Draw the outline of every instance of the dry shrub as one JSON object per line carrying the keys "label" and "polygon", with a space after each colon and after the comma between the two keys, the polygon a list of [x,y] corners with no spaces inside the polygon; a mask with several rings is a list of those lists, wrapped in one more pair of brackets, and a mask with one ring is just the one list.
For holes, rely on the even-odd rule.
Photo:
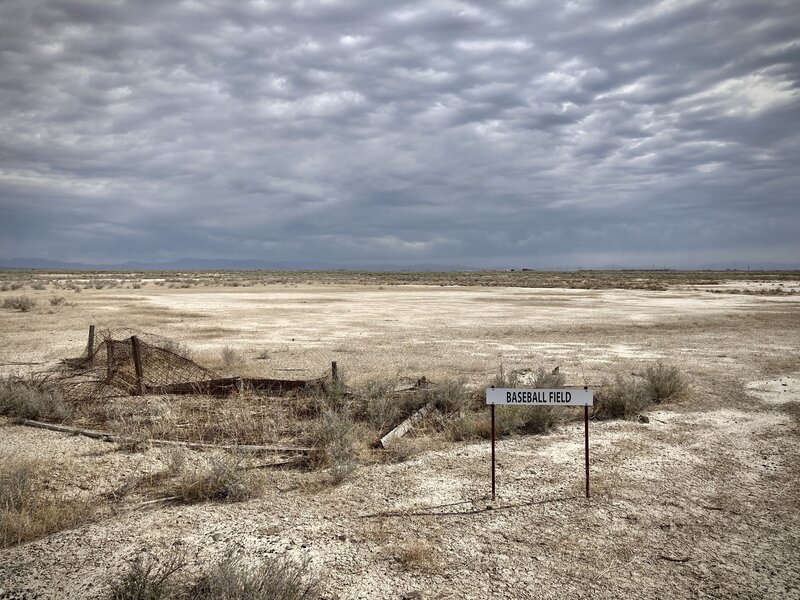
{"label": "dry shrub", "polygon": [[428,399],[422,394],[410,392],[394,392],[391,384],[384,382],[370,382],[357,392],[350,401],[351,413],[355,420],[362,421],[372,427],[376,432],[385,433],[397,425],[427,403]]}
{"label": "dry shrub", "polygon": [[160,560],[150,556],[138,556],[131,564],[128,570],[119,581],[112,584],[110,596],[111,600],[160,600],[170,598],[171,594],[169,578],[186,565],[184,557],[178,554],[170,554],[165,559]]}
{"label": "dry shrub", "polygon": [[548,405],[542,406],[505,406],[501,405],[496,408],[496,429],[498,435],[507,435],[513,433],[536,434],[545,434],[565,419],[565,414],[562,408]]}
{"label": "dry shrub", "polygon": [[658,403],[664,401],[670,401],[684,399],[688,394],[688,386],[681,374],[675,366],[669,366],[659,363],[657,365],[648,367],[645,374],[647,398],[652,402]]}
{"label": "dry shrub", "polygon": [[[542,434],[547,432],[566,419],[566,414],[562,408],[549,405],[537,406],[507,406],[501,405],[496,408],[496,431],[498,435],[507,435],[513,433]],[[549,371],[539,366],[535,372],[530,386],[539,389],[552,389],[564,387],[566,377],[559,370]],[[520,381],[516,373],[504,373],[502,368],[492,384],[496,387],[516,387]]]}
{"label": "dry shrub", "polygon": [[684,399],[688,394],[689,388],[682,376],[676,367],[660,364],[646,368],[644,379],[638,379],[618,373],[613,380],[603,382],[595,396],[595,405],[594,416],[598,419],[627,418],[638,415],[647,408],[650,404],[664,401]]}
{"label": "dry shrub", "polygon": [[242,460],[226,455],[216,455],[203,467],[184,473],[172,490],[170,495],[179,496],[186,502],[190,503],[208,501],[235,502],[245,501],[258,495],[262,491],[258,480],[246,470],[242,464]]}
{"label": "dry shrub", "polygon": [[321,590],[319,580],[312,575],[307,562],[296,563],[287,558],[269,556],[261,558],[259,562],[248,562],[244,558],[228,556],[216,565],[195,584],[190,593],[190,597],[197,600],[312,600],[320,597]]}
{"label": "dry shrub", "polygon": [[382,455],[384,462],[396,463],[403,462],[412,458],[420,453],[420,447],[415,441],[407,438],[397,438],[388,443],[385,447]]}
{"label": "dry shrub", "polygon": [[2,307],[23,312],[28,312],[36,306],[36,301],[28,296],[15,296],[4,299]]}
{"label": "dry shrub", "polygon": [[17,378],[10,378],[0,382],[0,414],[25,419],[59,421],[64,421],[71,415],[72,409],[63,399],[60,393],[56,390],[42,388],[33,381],[27,381]]}
{"label": "dry shrub", "polygon": [[480,412],[465,412],[460,414],[456,414],[447,421],[444,432],[446,438],[451,441],[473,440],[480,439],[488,439],[491,435],[490,418],[486,411]]}
{"label": "dry shrub", "polygon": [[221,362],[223,369],[230,371],[242,366],[244,359],[243,353],[237,349],[227,346],[222,349],[220,356]]}
{"label": "dry shrub", "polygon": [[49,497],[43,493],[45,473],[42,465],[35,460],[16,458],[9,458],[0,463],[0,547],[6,547],[32,540],[77,525],[90,519],[92,514],[89,505],[80,501]]}
{"label": "dry shrub", "polygon": [[438,410],[444,414],[452,414],[464,410],[470,405],[472,397],[470,393],[466,389],[464,381],[448,379],[438,383],[424,390],[422,395],[426,404],[432,402]]}
{"label": "dry shrub", "polygon": [[618,373],[613,380],[603,382],[599,389],[595,394],[593,417],[601,420],[605,419],[624,418],[637,415],[649,404],[647,391],[644,382]]}
{"label": "dry shrub", "polygon": [[167,473],[172,476],[176,476],[182,472],[186,466],[188,451],[184,448],[179,446],[167,447],[163,452],[162,459],[165,464]]}
{"label": "dry shrub", "polygon": [[67,299],[63,296],[54,296],[49,299],[49,302],[51,306],[57,306],[64,305]]}
{"label": "dry shrub", "polygon": [[333,484],[338,484],[345,480],[356,468],[358,461],[358,454],[364,445],[365,433],[361,427],[351,419],[349,415],[343,412],[327,411],[316,420],[308,437],[308,442],[311,448],[308,458],[309,465],[316,469],[327,469]]}
{"label": "dry shrub", "polygon": [[549,371],[541,367],[539,367],[536,371],[533,382],[533,388],[552,389],[564,387],[566,380],[565,375],[557,368],[551,371]]}

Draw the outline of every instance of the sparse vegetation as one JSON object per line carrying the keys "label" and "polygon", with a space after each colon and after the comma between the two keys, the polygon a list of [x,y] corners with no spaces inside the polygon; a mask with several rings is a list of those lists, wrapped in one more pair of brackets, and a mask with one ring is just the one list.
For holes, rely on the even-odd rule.
{"label": "sparse vegetation", "polygon": [[72,412],[71,408],[63,399],[60,393],[53,389],[45,389],[37,385],[34,380],[27,381],[17,378],[10,378],[0,382],[0,414],[21,419],[27,419],[57,421],[63,421],[69,417]]}
{"label": "sparse vegetation", "polygon": [[49,299],[49,302],[51,306],[60,306],[65,304],[66,300],[67,299],[63,296],[54,296]]}
{"label": "sparse vegetation", "polygon": [[685,398],[688,393],[688,386],[677,368],[659,363],[655,366],[649,366],[646,370],[645,374],[646,388],[646,395],[649,401],[657,403],[664,401],[672,401]]}
{"label": "sparse vegetation", "polygon": [[309,435],[309,445],[313,448],[308,458],[311,468],[326,469],[333,483],[338,484],[342,482],[356,469],[359,450],[364,446],[363,430],[346,413],[328,410],[317,419]]}
{"label": "sparse vegetation", "polygon": [[243,557],[228,556],[216,565],[195,584],[190,593],[190,597],[197,600],[313,600],[320,597],[320,582],[311,572],[307,562],[296,563],[287,558],[269,556],[249,561]]}
{"label": "sparse vegetation", "polygon": [[627,418],[638,415],[653,403],[678,400],[685,398],[688,394],[688,386],[677,368],[660,364],[648,367],[643,378],[618,374],[611,380],[606,380],[595,394],[594,416],[598,419]]}
{"label": "sparse vegetation", "polygon": [[397,559],[405,569],[415,571],[436,571],[439,561],[438,553],[435,547],[426,540],[417,538],[406,542],[401,545],[397,553]]}
{"label": "sparse vegetation", "polygon": [[63,529],[75,526],[91,518],[92,512],[88,505],[78,500],[69,500],[44,493],[45,466],[37,461],[24,458],[8,458],[0,463],[0,547],[7,547],[35,539]]}
{"label": "sparse vegetation", "polygon": [[261,490],[259,481],[245,469],[240,458],[223,455],[215,455],[205,466],[183,473],[169,495],[179,496],[186,502],[191,503],[207,501],[234,502],[241,502],[257,496]]}
{"label": "sparse vegetation", "polygon": [[422,395],[423,399],[427,402],[432,402],[437,409],[443,414],[448,415],[466,409],[470,403],[471,395],[467,390],[464,381],[446,379],[437,384],[423,390]]}
{"label": "sparse vegetation", "polygon": [[242,352],[230,346],[225,346],[222,350],[220,356],[222,367],[225,371],[230,371],[239,366],[244,362],[244,356]]}
{"label": "sparse vegetation", "polygon": [[36,305],[36,301],[28,296],[16,296],[5,298],[2,306],[5,308],[16,310],[23,312],[30,312]]}
{"label": "sparse vegetation", "polygon": [[617,373],[612,380],[606,380],[595,393],[593,417],[600,420],[605,419],[625,418],[637,415],[649,404],[644,382],[631,376],[625,376]]}
{"label": "sparse vegetation", "polygon": [[140,555],[130,564],[129,568],[118,582],[113,583],[109,600],[166,600],[172,596],[172,590],[169,579],[185,566],[186,562],[183,556],[175,553],[167,555],[166,559],[160,560],[149,555]]}

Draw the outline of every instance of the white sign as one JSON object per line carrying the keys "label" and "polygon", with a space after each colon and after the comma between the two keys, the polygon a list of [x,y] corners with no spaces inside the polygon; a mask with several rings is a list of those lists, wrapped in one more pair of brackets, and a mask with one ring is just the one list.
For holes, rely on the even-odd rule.
{"label": "white sign", "polygon": [[527,406],[540,405],[583,406],[593,406],[593,391],[583,389],[562,389],[486,388],[486,405],[523,405]]}

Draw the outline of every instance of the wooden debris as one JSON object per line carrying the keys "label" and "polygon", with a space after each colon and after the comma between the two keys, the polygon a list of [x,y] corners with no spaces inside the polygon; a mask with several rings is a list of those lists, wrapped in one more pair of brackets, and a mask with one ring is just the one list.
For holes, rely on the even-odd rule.
{"label": "wooden debris", "polygon": [[307,447],[294,447],[251,445],[224,445],[196,442],[186,442],[169,440],[149,439],[142,440],[120,436],[107,432],[103,432],[35,421],[25,419],[22,425],[76,435],[80,435],[109,442],[122,443],[136,442],[153,445],[186,447],[192,449],[218,449],[232,451],[259,452],[292,453],[308,453],[311,449]]}
{"label": "wooden debris", "polygon": [[311,386],[322,385],[327,378],[321,378],[306,380],[295,380],[264,378],[251,378],[231,377],[210,380],[163,385],[159,386],[146,386],[146,393],[158,395],[175,394],[199,394],[221,397],[247,389],[259,393],[273,395],[281,395],[292,391],[303,390]]}
{"label": "wooden debris", "polygon": [[416,411],[410,416],[381,438],[378,445],[385,448],[395,440],[402,437],[411,430],[416,423],[433,410],[435,404],[429,403]]}

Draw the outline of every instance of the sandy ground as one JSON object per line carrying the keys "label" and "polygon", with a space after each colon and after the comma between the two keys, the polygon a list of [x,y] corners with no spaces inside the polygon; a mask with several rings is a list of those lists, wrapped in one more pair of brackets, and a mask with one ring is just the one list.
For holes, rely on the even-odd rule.
{"label": "sandy ground", "polygon": [[[191,559],[188,575],[231,550],[255,557],[283,553],[311,563],[332,598],[449,598],[800,598],[800,421],[800,297],[732,295],[684,289],[669,292],[408,287],[318,286],[229,289],[88,290],[68,297],[74,306],[48,307],[44,291],[34,313],[0,312],[0,362],[6,374],[45,367],[62,357],[80,354],[88,327],[135,328],[175,338],[208,358],[227,345],[240,350],[262,375],[320,375],[336,359],[350,381],[389,376],[457,376],[482,385],[503,365],[506,369],[559,365],[571,384],[595,385],[617,371],[639,371],[658,360],[677,365],[692,383],[692,397],[683,403],[655,407],[648,423],[619,421],[592,423],[592,498],[583,498],[582,425],[569,424],[546,436],[508,438],[498,443],[498,499],[489,499],[489,449],[486,443],[441,444],[405,463],[363,466],[342,486],[317,490],[309,483],[315,474],[271,471],[264,496],[242,504],[213,504],[136,509],[133,503],[97,522],[0,552],[0,598],[97,598],[107,594],[108,585],[141,550],[160,555],[178,547]],[[33,454],[57,468],[56,486],[71,494],[97,497],[119,485],[128,472],[156,469],[163,457],[157,449],[134,455],[116,452],[111,444],[16,426],[7,421],[0,424],[0,458]],[[405,547],[421,542],[428,548],[425,563],[409,569],[397,559]]]}

